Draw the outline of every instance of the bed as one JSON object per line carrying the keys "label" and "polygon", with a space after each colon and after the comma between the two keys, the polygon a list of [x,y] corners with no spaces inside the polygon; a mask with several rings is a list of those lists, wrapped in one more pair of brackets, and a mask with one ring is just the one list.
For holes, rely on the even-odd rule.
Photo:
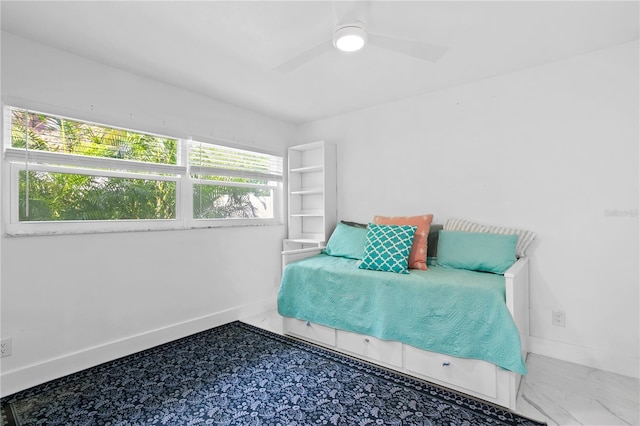
{"label": "bed", "polygon": [[[283,251],[283,274],[278,296],[278,311],[284,318],[285,333],[467,394],[510,409],[514,409],[521,376],[527,373],[525,362],[529,330],[528,295],[528,260],[523,251],[533,237],[531,233],[485,227],[465,221],[449,221],[443,225],[431,225],[429,220],[428,232],[423,232],[426,254],[424,264],[410,268],[411,258],[407,255],[407,268],[399,273],[367,267],[367,257],[372,229],[397,230],[399,226],[387,225],[339,223],[326,247]],[[513,259],[492,272],[485,270],[487,265],[477,266],[477,256],[486,258],[494,243],[486,238],[509,240],[507,252],[513,247]],[[462,263],[457,263],[465,250],[474,245],[482,247],[480,255],[476,249],[470,268],[468,258]],[[454,245],[450,242],[453,237],[460,239]],[[359,254],[363,245],[365,254]]]}

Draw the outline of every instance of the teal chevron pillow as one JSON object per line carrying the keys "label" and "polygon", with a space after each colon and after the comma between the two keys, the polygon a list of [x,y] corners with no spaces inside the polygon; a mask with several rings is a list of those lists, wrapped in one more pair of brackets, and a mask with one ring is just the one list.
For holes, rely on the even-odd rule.
{"label": "teal chevron pillow", "polygon": [[417,226],[399,225],[381,225],[370,223],[368,226],[367,236],[362,261],[358,267],[364,269],[408,274],[408,258],[412,245]]}

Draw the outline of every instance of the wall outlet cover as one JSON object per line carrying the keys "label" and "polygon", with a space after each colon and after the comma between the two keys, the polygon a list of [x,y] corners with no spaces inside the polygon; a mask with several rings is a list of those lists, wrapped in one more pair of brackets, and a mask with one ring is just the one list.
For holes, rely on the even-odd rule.
{"label": "wall outlet cover", "polygon": [[555,326],[562,327],[566,327],[566,315],[564,311],[552,311],[552,325]]}
{"label": "wall outlet cover", "polygon": [[12,340],[10,337],[6,338],[5,338],[0,341],[0,357],[2,358],[10,356],[12,353]]}

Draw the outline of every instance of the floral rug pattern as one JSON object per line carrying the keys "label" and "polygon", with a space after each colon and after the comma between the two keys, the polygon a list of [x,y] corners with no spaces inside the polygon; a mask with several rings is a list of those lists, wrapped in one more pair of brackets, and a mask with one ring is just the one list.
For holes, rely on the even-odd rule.
{"label": "floral rug pattern", "polygon": [[43,425],[361,425],[469,425],[515,425],[532,426],[541,424],[507,411],[393,372],[239,322],[234,322],[129,356],[2,398],[3,422],[10,426]]}

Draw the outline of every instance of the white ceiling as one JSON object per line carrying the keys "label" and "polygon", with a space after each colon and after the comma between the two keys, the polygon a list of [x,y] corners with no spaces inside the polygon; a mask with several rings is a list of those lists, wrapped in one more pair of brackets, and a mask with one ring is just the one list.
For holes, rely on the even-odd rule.
{"label": "white ceiling", "polygon": [[331,51],[286,74],[273,69],[278,65],[331,37],[334,25],[355,7],[354,2],[306,1],[42,1],[3,1],[1,5],[2,30],[74,53],[119,68],[290,122],[301,123],[550,62],[639,38],[639,2],[543,1],[460,2],[456,1],[369,1],[366,21],[370,31],[449,47],[448,52],[435,64],[371,46],[351,55]]}

